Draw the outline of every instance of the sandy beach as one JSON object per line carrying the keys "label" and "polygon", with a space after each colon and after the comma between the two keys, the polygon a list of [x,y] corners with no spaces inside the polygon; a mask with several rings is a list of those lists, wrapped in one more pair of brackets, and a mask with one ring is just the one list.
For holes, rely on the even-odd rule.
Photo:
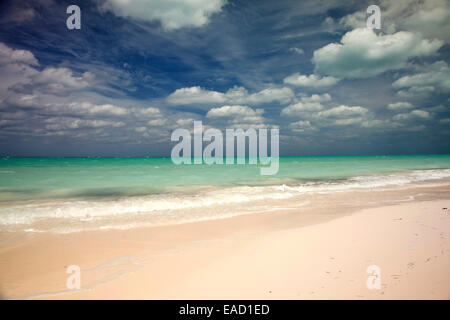
{"label": "sandy beach", "polygon": [[[58,234],[27,235],[19,241],[10,235],[9,245],[4,243],[0,251],[0,291],[2,298],[11,299],[450,299],[450,219],[448,211],[450,199],[440,199],[407,202],[369,208],[349,209],[339,215],[328,214],[304,215],[302,219],[291,212],[277,212],[245,215],[231,218],[159,227]],[[70,264],[81,267],[81,289],[73,291],[66,288],[67,268]],[[380,288],[369,289],[366,284],[368,278],[367,267],[377,265],[380,271]]]}

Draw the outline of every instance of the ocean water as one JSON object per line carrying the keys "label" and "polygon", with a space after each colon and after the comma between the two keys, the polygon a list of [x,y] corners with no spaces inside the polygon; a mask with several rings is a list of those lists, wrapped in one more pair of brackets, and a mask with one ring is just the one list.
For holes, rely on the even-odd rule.
{"label": "ocean water", "polygon": [[170,158],[0,158],[0,231],[68,232],[92,229],[127,228],[143,225],[157,225],[220,218],[257,211],[270,210],[274,203],[282,203],[288,199],[297,201],[301,204],[303,195],[330,193],[379,188],[399,188],[416,184],[433,183],[448,183],[450,176],[450,155],[417,155],[413,156],[351,156],[329,157],[281,157],[278,175],[261,177],[258,165],[174,165]]}

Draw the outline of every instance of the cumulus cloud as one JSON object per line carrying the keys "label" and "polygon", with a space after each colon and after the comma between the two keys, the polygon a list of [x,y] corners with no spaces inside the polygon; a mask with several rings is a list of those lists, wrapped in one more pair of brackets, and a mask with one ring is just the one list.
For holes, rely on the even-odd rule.
{"label": "cumulus cloud", "polygon": [[208,23],[209,19],[212,14],[220,12],[226,0],[196,0],[192,1],[178,0],[136,0],[131,2],[122,0],[105,0],[102,6],[103,9],[111,11],[117,16],[145,21],[160,21],[163,27],[168,30],[173,30],[185,27],[200,27]]}
{"label": "cumulus cloud", "polygon": [[313,94],[310,96],[301,96],[301,101],[306,103],[313,102],[326,102],[331,101],[331,96],[327,93],[323,93],[325,94]]}
{"label": "cumulus cloud", "polygon": [[429,1],[424,1],[422,6],[419,10],[415,10],[411,15],[400,21],[400,28],[404,28],[404,29],[418,32],[427,37],[431,37],[441,39],[450,42],[450,11],[449,2],[445,0],[427,0]]}
{"label": "cumulus cloud", "polygon": [[39,65],[38,61],[30,51],[24,50],[15,50],[7,46],[3,43],[0,43],[0,65],[4,64],[13,63],[22,63],[30,65],[37,66]]}
{"label": "cumulus cloud", "polygon": [[339,79],[329,76],[323,77],[313,74],[309,75],[302,75],[299,73],[294,73],[283,80],[284,83],[289,84],[294,86],[305,87],[309,87],[318,88],[331,86],[337,83]]}
{"label": "cumulus cloud", "polygon": [[133,113],[137,116],[146,118],[144,117],[158,118],[163,116],[159,108],[154,107],[138,108],[134,107],[136,108],[131,108],[131,110],[129,112]]}
{"label": "cumulus cloud", "polygon": [[315,51],[313,55],[312,61],[315,65],[316,70],[319,74],[328,75],[340,78],[367,78],[381,74],[385,71],[399,69],[405,67],[409,59],[415,57],[429,56],[435,53],[444,43],[439,40],[430,40],[424,39],[418,34],[407,32],[400,32],[385,35],[381,34],[377,35],[372,29],[366,28],[359,28],[346,33],[342,38],[340,43],[332,43]]}
{"label": "cumulus cloud", "polygon": [[313,126],[311,125],[310,121],[306,120],[302,120],[294,122],[288,125],[291,130],[292,131],[296,133],[303,133],[311,131],[316,131],[317,129]]}
{"label": "cumulus cloud", "polygon": [[414,107],[411,103],[407,102],[398,102],[396,103],[392,103],[388,104],[387,108],[394,111],[398,111],[403,110],[415,108]]}
{"label": "cumulus cloud", "polygon": [[367,17],[365,11],[357,11],[353,13],[345,16],[339,20],[339,23],[345,26],[346,27],[354,29],[357,28],[362,28],[366,26],[366,21]]}
{"label": "cumulus cloud", "polygon": [[324,109],[323,102],[327,102],[331,101],[331,96],[327,93],[322,94],[314,94],[310,96],[305,95],[301,96],[299,101],[288,106],[282,109],[281,114],[283,116],[305,115],[308,114],[318,112]]}
{"label": "cumulus cloud", "polygon": [[226,117],[230,117],[243,116],[243,117],[250,116],[257,116],[261,115],[264,111],[265,110],[259,109],[253,110],[253,109],[247,106],[241,106],[238,105],[234,106],[223,106],[219,108],[214,108],[209,111],[208,112],[206,116],[210,118]]}
{"label": "cumulus cloud", "polygon": [[390,120],[376,119],[374,115],[366,108],[359,106],[353,106],[341,105],[325,109],[321,104],[312,102],[310,103],[301,103],[292,105],[282,110],[282,115],[289,116],[299,116],[303,119],[288,125],[292,132],[299,133],[310,133],[318,131],[323,128],[329,129],[335,127],[360,127],[375,130],[385,130],[402,127]]}
{"label": "cumulus cloud", "polygon": [[62,101],[58,102],[44,102],[40,96],[36,95],[26,95],[20,94],[7,98],[4,103],[19,108],[33,109],[40,114],[54,115],[85,116],[104,116],[127,117],[132,117],[144,120],[151,119],[158,119],[164,116],[158,108],[152,107],[125,107],[109,103],[103,104],[97,104],[86,101],[82,101],[66,102]]}
{"label": "cumulus cloud", "polygon": [[290,48],[290,51],[294,52],[298,54],[304,54],[304,50],[300,48],[292,47],[294,48]]}
{"label": "cumulus cloud", "polygon": [[94,77],[90,72],[86,72],[79,76],[74,76],[72,70],[65,68],[48,67],[43,70],[35,73],[31,75],[26,83],[19,83],[11,87],[15,92],[27,92],[31,93],[35,91],[38,91],[45,94],[49,94],[59,96],[66,96],[75,91],[78,91],[87,88]]}
{"label": "cumulus cloud", "polygon": [[194,124],[195,119],[191,118],[181,118],[176,120],[176,124],[181,127],[193,127],[193,122]]}
{"label": "cumulus cloud", "polygon": [[153,119],[148,121],[147,124],[151,126],[157,126],[155,127],[162,126],[163,126],[167,124],[167,120],[162,118],[158,118],[160,119]]}
{"label": "cumulus cloud", "polygon": [[[450,42],[450,9],[448,0],[423,0],[419,1],[413,0],[405,0],[399,1],[383,0],[379,3],[382,14],[382,31],[389,33],[393,33],[397,31],[409,31],[421,33],[424,37],[441,39]],[[366,25],[366,13],[364,10],[355,12],[344,17],[340,21],[341,24],[350,28],[364,28]]]}
{"label": "cumulus cloud", "polygon": [[365,108],[360,106],[351,106],[342,105],[323,111],[319,112],[318,115],[319,117],[334,118],[346,118],[364,115],[368,113],[368,109]]}
{"label": "cumulus cloud", "polygon": [[432,112],[435,113],[441,113],[446,112],[450,110],[450,105],[445,106],[443,105],[438,105],[433,107],[427,108],[427,109]]}
{"label": "cumulus cloud", "polygon": [[175,105],[204,104],[252,104],[269,103],[275,101],[282,103],[289,103],[295,96],[294,92],[289,88],[267,88],[255,93],[250,94],[244,87],[233,87],[224,93],[216,91],[207,90],[197,86],[194,87],[184,88],[178,89],[167,97],[167,103]]}
{"label": "cumulus cloud", "polygon": [[115,128],[125,126],[125,122],[106,120],[99,120],[95,119],[93,120],[89,119],[67,118],[61,117],[63,118],[49,118],[44,121],[45,125],[45,129],[55,131],[67,130],[78,129],[98,128],[105,127],[113,127]]}
{"label": "cumulus cloud", "polygon": [[323,105],[317,102],[297,102],[297,103],[290,105],[285,108],[282,109],[281,114],[281,115],[286,116],[301,115],[305,113],[317,112],[323,109]]}
{"label": "cumulus cloud", "polygon": [[95,105],[89,102],[75,102],[65,105],[55,105],[57,106],[49,105],[55,110],[64,111],[82,114],[91,114],[95,115],[97,114],[108,115],[112,115],[119,116],[127,114],[128,112],[126,108],[110,104]]}
{"label": "cumulus cloud", "polygon": [[39,68],[39,62],[31,52],[26,50],[17,50],[0,43],[0,74],[2,78],[0,85],[0,108],[2,121],[0,125],[2,133],[18,135],[30,135],[45,136],[66,135],[73,138],[105,139],[109,136],[121,137],[118,129],[127,130],[128,124],[132,127],[143,124],[154,127],[162,127],[165,123],[165,117],[157,107],[125,106],[109,102],[91,102],[90,97],[97,101],[112,101],[114,100],[89,91],[101,85],[90,72],[76,73],[69,68],[48,66],[42,69]]}
{"label": "cumulus cloud", "polygon": [[309,119],[314,120],[317,125],[321,127],[344,126],[348,126],[357,125],[362,126],[364,122],[371,120],[370,117],[369,110],[363,107],[359,106],[354,106],[340,105],[335,107],[310,114]]}
{"label": "cumulus cloud", "polygon": [[396,124],[391,122],[390,120],[372,119],[370,120],[364,120],[361,122],[361,126],[364,128],[374,128],[391,129],[397,126],[396,125]]}
{"label": "cumulus cloud", "polygon": [[178,89],[167,97],[167,101],[171,104],[185,104],[208,103],[225,103],[226,99],[224,94],[220,92],[206,90],[198,86],[194,86],[196,87],[182,88]]}
{"label": "cumulus cloud", "polygon": [[265,124],[265,118],[261,115],[263,115],[264,111],[263,109],[254,109],[248,106],[234,105],[230,106],[226,105],[218,108],[211,108],[206,115],[207,118],[213,120],[220,120],[224,123],[229,127],[241,128],[245,129],[250,127],[257,128],[267,127]]}
{"label": "cumulus cloud", "polygon": [[39,62],[31,52],[26,50],[15,50],[0,42],[0,73],[2,76],[2,82],[0,85],[0,91],[3,91],[1,96],[6,96],[14,93],[26,94],[30,95],[36,93],[46,94],[58,96],[65,96],[69,95],[73,92],[85,89],[94,82],[94,75],[89,72],[85,72],[80,75],[76,75],[69,68],[61,67],[47,67],[42,70],[37,69]]}
{"label": "cumulus cloud", "polygon": [[420,119],[429,119],[432,117],[428,111],[421,110],[417,109],[418,110],[414,110],[408,113],[404,113],[396,115],[393,118],[393,120],[401,121],[405,120]]}
{"label": "cumulus cloud", "polygon": [[413,86],[406,90],[401,90],[397,92],[398,95],[403,98],[408,98],[425,97],[435,91],[435,88],[432,86]]}
{"label": "cumulus cloud", "polygon": [[284,87],[282,88],[270,88],[264,89],[260,91],[249,95],[241,100],[238,99],[239,102],[244,103],[256,104],[263,103],[269,103],[275,101],[277,101],[283,104],[289,102],[294,96],[293,91],[289,88]]}
{"label": "cumulus cloud", "polygon": [[355,125],[357,124],[362,125],[363,121],[363,118],[361,117],[356,117],[358,118],[337,119],[333,120],[332,124],[336,126],[346,126]]}
{"label": "cumulus cloud", "polygon": [[413,75],[409,75],[401,77],[392,84],[395,89],[402,89],[407,88],[407,92],[401,90],[400,95],[410,95],[427,93],[434,92],[446,93],[450,92],[450,69],[446,62],[442,61],[438,61],[431,65],[426,67],[426,71]]}

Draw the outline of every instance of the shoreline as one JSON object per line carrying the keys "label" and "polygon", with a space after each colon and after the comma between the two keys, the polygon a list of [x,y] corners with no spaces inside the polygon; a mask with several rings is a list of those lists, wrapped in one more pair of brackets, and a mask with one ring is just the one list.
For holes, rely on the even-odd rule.
{"label": "shoreline", "polygon": [[[352,299],[377,298],[428,298],[449,299],[450,266],[449,217],[440,207],[449,207],[450,199],[437,199],[425,201],[417,200],[397,205],[351,208],[338,213],[316,214],[266,213],[237,216],[231,218],[157,227],[145,227],[127,230],[90,231],[67,234],[42,234],[0,249],[0,296],[7,299],[196,299],[286,299],[347,298]],[[358,271],[355,266],[368,259],[360,247],[351,249],[355,244],[348,238],[352,236],[378,254],[388,270],[396,270],[401,264],[403,272],[391,271],[394,276],[378,294],[365,288],[366,266]],[[426,277],[439,278],[443,285],[432,293],[413,292],[407,284],[399,291],[392,289],[391,283],[399,274],[407,278],[408,263],[420,266],[418,260],[427,260],[426,253],[438,250],[444,250],[432,256],[437,261],[431,272],[420,263],[421,274],[417,279],[407,280],[427,288]],[[317,267],[329,264],[331,256],[337,260],[339,255],[341,267],[335,270],[337,278],[341,272],[356,284],[358,276],[360,284],[356,287],[349,281],[334,288],[333,270],[325,270],[320,275],[314,272]],[[65,287],[67,277],[66,268],[70,265],[79,265],[82,271],[81,290],[72,292]],[[439,230],[439,234],[430,233],[418,243],[428,249],[412,251],[411,261],[405,262],[412,250],[405,244],[418,242],[416,234],[422,234],[423,226],[414,224],[414,219],[426,221],[432,230]],[[391,230],[386,234],[373,234],[379,245],[375,246],[369,235],[376,224],[382,230]],[[379,250],[393,246],[393,262]],[[324,258],[324,241],[338,246],[329,249],[328,257]],[[290,283],[297,283],[298,288],[296,292]],[[275,288],[266,292],[263,285]],[[251,278],[253,274],[260,274],[260,279]],[[319,293],[329,286],[335,289]],[[229,288],[233,282],[237,287]]]}

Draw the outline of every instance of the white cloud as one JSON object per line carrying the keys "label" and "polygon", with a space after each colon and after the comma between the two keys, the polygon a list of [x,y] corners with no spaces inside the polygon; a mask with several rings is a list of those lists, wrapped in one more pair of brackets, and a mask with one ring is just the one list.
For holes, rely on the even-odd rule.
{"label": "white cloud", "polygon": [[153,126],[162,126],[166,124],[167,123],[166,119],[160,118],[161,119],[157,119],[149,120],[148,123],[147,121],[148,125]]}
{"label": "white cloud", "polygon": [[134,109],[130,110],[138,116],[149,117],[160,117],[162,116],[161,112],[158,108],[152,107],[148,107],[146,108],[132,108]]}
{"label": "white cloud", "polygon": [[298,54],[304,54],[304,50],[300,48],[292,47],[294,48],[290,48],[290,51],[294,52]]}
{"label": "white cloud", "polygon": [[125,118],[133,118],[141,120],[158,120],[161,124],[161,120],[164,115],[161,113],[160,109],[153,107],[125,107],[109,103],[105,104],[97,104],[86,101],[64,102],[58,102],[44,103],[39,95],[27,95],[19,94],[5,100],[6,102],[14,106],[19,106],[23,108],[27,108],[34,109],[41,114],[64,116],[81,116],[85,117],[100,116],[111,116]]}
{"label": "white cloud", "polygon": [[253,109],[247,106],[233,105],[235,106],[223,106],[219,108],[212,108],[206,115],[207,118],[213,118],[234,117],[259,117],[264,113],[264,109]]}
{"label": "white cloud", "polygon": [[112,11],[117,16],[146,21],[152,21],[159,20],[165,29],[172,30],[184,27],[199,27],[208,23],[209,19],[212,14],[220,12],[225,2],[224,0],[191,0],[187,1],[183,0],[136,0],[132,1],[126,0],[106,0],[101,8]]}
{"label": "white cloud", "polygon": [[197,86],[193,87],[178,89],[167,97],[167,103],[175,105],[204,104],[250,104],[269,103],[275,101],[282,103],[289,103],[295,96],[294,92],[289,88],[268,88],[252,94],[249,94],[245,88],[241,87],[233,87],[224,93],[216,91],[207,90]]}
{"label": "white cloud", "polygon": [[294,132],[298,133],[302,133],[310,131],[316,131],[317,129],[313,126],[311,125],[310,121],[306,120],[299,120],[301,121],[294,122],[290,124],[289,123],[289,128]]}
{"label": "white cloud", "polygon": [[171,104],[178,104],[182,105],[186,104],[207,103],[225,103],[226,99],[224,94],[220,92],[206,90],[198,86],[194,86],[196,87],[182,88],[178,89],[167,97],[167,101]]}
{"label": "white cloud", "polygon": [[317,102],[299,102],[288,106],[287,107],[282,109],[281,114],[281,115],[285,116],[302,115],[306,113],[318,112],[319,111],[324,109],[323,105]]}
{"label": "white cloud", "polygon": [[397,89],[406,88],[410,88],[405,92],[400,92],[401,95],[411,95],[424,93],[428,93],[436,91],[445,93],[450,92],[450,69],[446,62],[442,61],[438,61],[431,65],[426,67],[426,71],[413,75],[404,76],[395,81],[392,86]]}
{"label": "white cloud", "polygon": [[391,128],[396,125],[394,125],[388,120],[373,119],[369,120],[364,120],[361,122],[361,126],[365,128]]}
{"label": "white cloud", "polygon": [[191,118],[183,118],[176,120],[176,124],[181,127],[193,127],[193,124],[195,120]]}
{"label": "white cloud", "polygon": [[327,93],[323,93],[325,94],[313,94],[310,96],[303,96],[300,98],[302,102],[306,103],[313,102],[326,102],[331,101],[331,96]]}
{"label": "white cloud", "polygon": [[430,113],[426,111],[416,109],[418,110],[414,110],[408,113],[405,113],[399,114],[393,117],[393,120],[400,121],[404,120],[421,119],[430,119],[431,117]]}
{"label": "white cloud", "polygon": [[[382,0],[379,4],[381,9],[382,21],[381,27],[384,32],[391,33],[401,30],[417,32],[421,33],[424,37],[432,38],[436,38],[450,42],[450,13],[449,2],[446,0],[420,0],[422,1],[410,0],[395,1],[389,0]],[[341,19],[340,23],[345,26],[351,28],[364,28],[366,25],[366,15],[365,11],[357,11]]]}
{"label": "white cloud", "polygon": [[127,114],[128,112],[126,108],[125,108],[110,104],[96,105],[89,102],[83,102],[81,103],[72,103],[67,106],[69,110],[83,114],[95,114],[114,115],[118,116]]}
{"label": "white cloud", "polygon": [[450,110],[450,105],[446,106],[442,105],[438,105],[430,108],[428,108],[426,109],[434,113],[439,113],[446,112]]}
{"label": "white cloud", "polygon": [[435,37],[450,42],[450,11],[449,2],[445,0],[425,0],[420,8],[412,11],[412,14],[399,22],[400,27],[409,30],[417,31],[428,37]]}
{"label": "white cloud", "polygon": [[135,130],[137,132],[143,133],[147,131],[147,128],[145,127],[136,127]]}
{"label": "white cloud", "polygon": [[424,39],[418,34],[407,32],[399,32],[392,34],[383,35],[381,34],[377,35],[372,29],[366,28],[359,28],[346,33],[342,38],[340,43],[332,43],[315,51],[312,60],[319,74],[329,75],[340,78],[366,78],[377,75],[389,70],[398,69],[405,67],[409,59],[414,57],[427,56],[434,54],[444,43],[439,40],[431,40]]}
{"label": "white cloud", "polygon": [[299,101],[290,105],[286,107],[281,110],[281,116],[305,116],[314,113],[316,113],[324,109],[323,102],[327,102],[331,101],[331,96],[327,93],[322,94],[313,94],[310,96],[302,95]]}
{"label": "white cloud", "polygon": [[394,111],[398,111],[403,110],[415,108],[414,107],[411,103],[407,102],[398,102],[396,103],[392,103],[388,104],[387,108]]}
{"label": "white cloud", "polygon": [[94,104],[89,102],[51,103],[40,103],[41,100],[32,95],[17,95],[19,99],[15,101],[14,105],[19,105],[19,101],[21,107],[27,107],[36,109],[40,113],[51,115],[76,115],[80,116],[99,115],[122,116],[129,114],[131,112],[126,108],[110,104]]}
{"label": "white cloud", "polygon": [[50,130],[54,130],[58,131],[63,130],[67,130],[85,128],[85,129],[90,128],[113,127],[121,127],[125,125],[125,123],[121,122],[106,120],[90,120],[74,118],[59,117],[57,118],[49,118],[44,121],[46,124],[44,129]]}
{"label": "white cloud", "polygon": [[235,128],[240,128],[244,129],[249,128],[254,128],[256,129],[269,127],[265,124],[265,120],[263,116],[264,110],[262,109],[253,109],[248,106],[232,105],[234,106],[223,106],[219,108],[213,108],[207,113],[206,117],[211,120],[220,120],[220,125],[224,125],[228,128],[234,127]]}
{"label": "white cloud", "polygon": [[0,43],[0,65],[2,64],[15,63],[23,63],[29,65],[38,66],[39,64],[37,60],[31,52],[26,50],[15,50],[11,48],[10,48],[3,43]]}
{"label": "white cloud", "polygon": [[59,95],[66,95],[78,90],[84,89],[89,86],[89,81],[95,77],[90,72],[86,72],[79,76],[74,76],[72,70],[65,68],[46,67],[44,70],[35,74],[30,77],[30,84],[16,86],[14,89],[20,91],[29,85],[32,90],[36,90],[46,94]]}
{"label": "white cloud", "polygon": [[94,81],[94,75],[88,71],[78,76],[74,75],[72,71],[68,68],[60,67],[46,67],[41,71],[35,68],[40,65],[32,53],[26,50],[15,50],[0,42],[0,73],[2,76],[2,81],[0,84],[0,92],[2,96],[9,96],[17,93],[30,95],[36,93],[60,96],[65,96],[70,95],[73,91],[77,91],[88,88],[90,84]]}
{"label": "white cloud", "polygon": [[319,112],[318,115],[319,117],[332,118],[347,118],[364,115],[368,113],[368,111],[366,108],[359,106],[351,106],[342,105],[323,111]]}
{"label": "white cloud", "polygon": [[282,115],[289,116],[299,115],[304,119],[288,125],[290,129],[295,132],[315,131],[319,128],[338,126],[350,126],[357,125],[368,128],[380,127],[385,124],[384,121],[373,119],[373,115],[371,115],[368,109],[360,106],[352,106],[340,105],[323,111],[323,106],[319,103],[312,102],[310,103],[303,103],[301,102],[290,106],[282,110]]}
{"label": "white cloud", "polygon": [[362,117],[359,117],[355,118],[340,119],[336,119],[333,121],[333,125],[338,126],[346,126],[358,124],[361,125],[363,124],[363,119]]}
{"label": "white cloud", "polygon": [[337,83],[339,79],[329,76],[323,77],[313,74],[309,75],[310,76],[304,75],[299,74],[301,73],[294,73],[283,80],[284,83],[296,86],[305,87],[311,87],[315,88],[326,87],[331,86]]}
{"label": "white cloud", "polygon": [[367,17],[365,11],[358,11],[351,14],[345,16],[339,20],[339,23],[345,26],[353,29],[358,28],[362,28],[366,26],[366,21]]}
{"label": "white cloud", "polygon": [[413,86],[406,90],[401,90],[397,92],[398,95],[403,98],[410,98],[425,97],[435,91],[435,88],[432,86]]}
{"label": "white cloud", "polygon": [[289,88],[284,87],[282,88],[270,88],[264,89],[256,93],[249,95],[241,100],[235,101],[238,103],[247,103],[254,104],[265,103],[269,103],[275,101],[277,101],[284,104],[290,102],[294,95],[293,91]]}
{"label": "white cloud", "polygon": [[162,127],[166,122],[165,116],[158,108],[145,106],[122,106],[134,103],[127,100],[122,100],[118,103],[113,103],[120,100],[111,99],[91,90],[95,88],[105,89],[102,82],[96,80],[92,72],[76,73],[69,68],[48,66],[42,69],[38,68],[39,62],[29,50],[15,50],[0,42],[0,91],[1,129],[3,134],[11,134],[23,136],[59,136],[64,135],[76,139],[80,138],[101,141],[124,141],[133,143],[137,141],[133,135],[128,134],[137,132],[133,128],[145,126],[157,127],[153,130],[147,129],[145,134],[152,137],[152,141],[161,136]]}

